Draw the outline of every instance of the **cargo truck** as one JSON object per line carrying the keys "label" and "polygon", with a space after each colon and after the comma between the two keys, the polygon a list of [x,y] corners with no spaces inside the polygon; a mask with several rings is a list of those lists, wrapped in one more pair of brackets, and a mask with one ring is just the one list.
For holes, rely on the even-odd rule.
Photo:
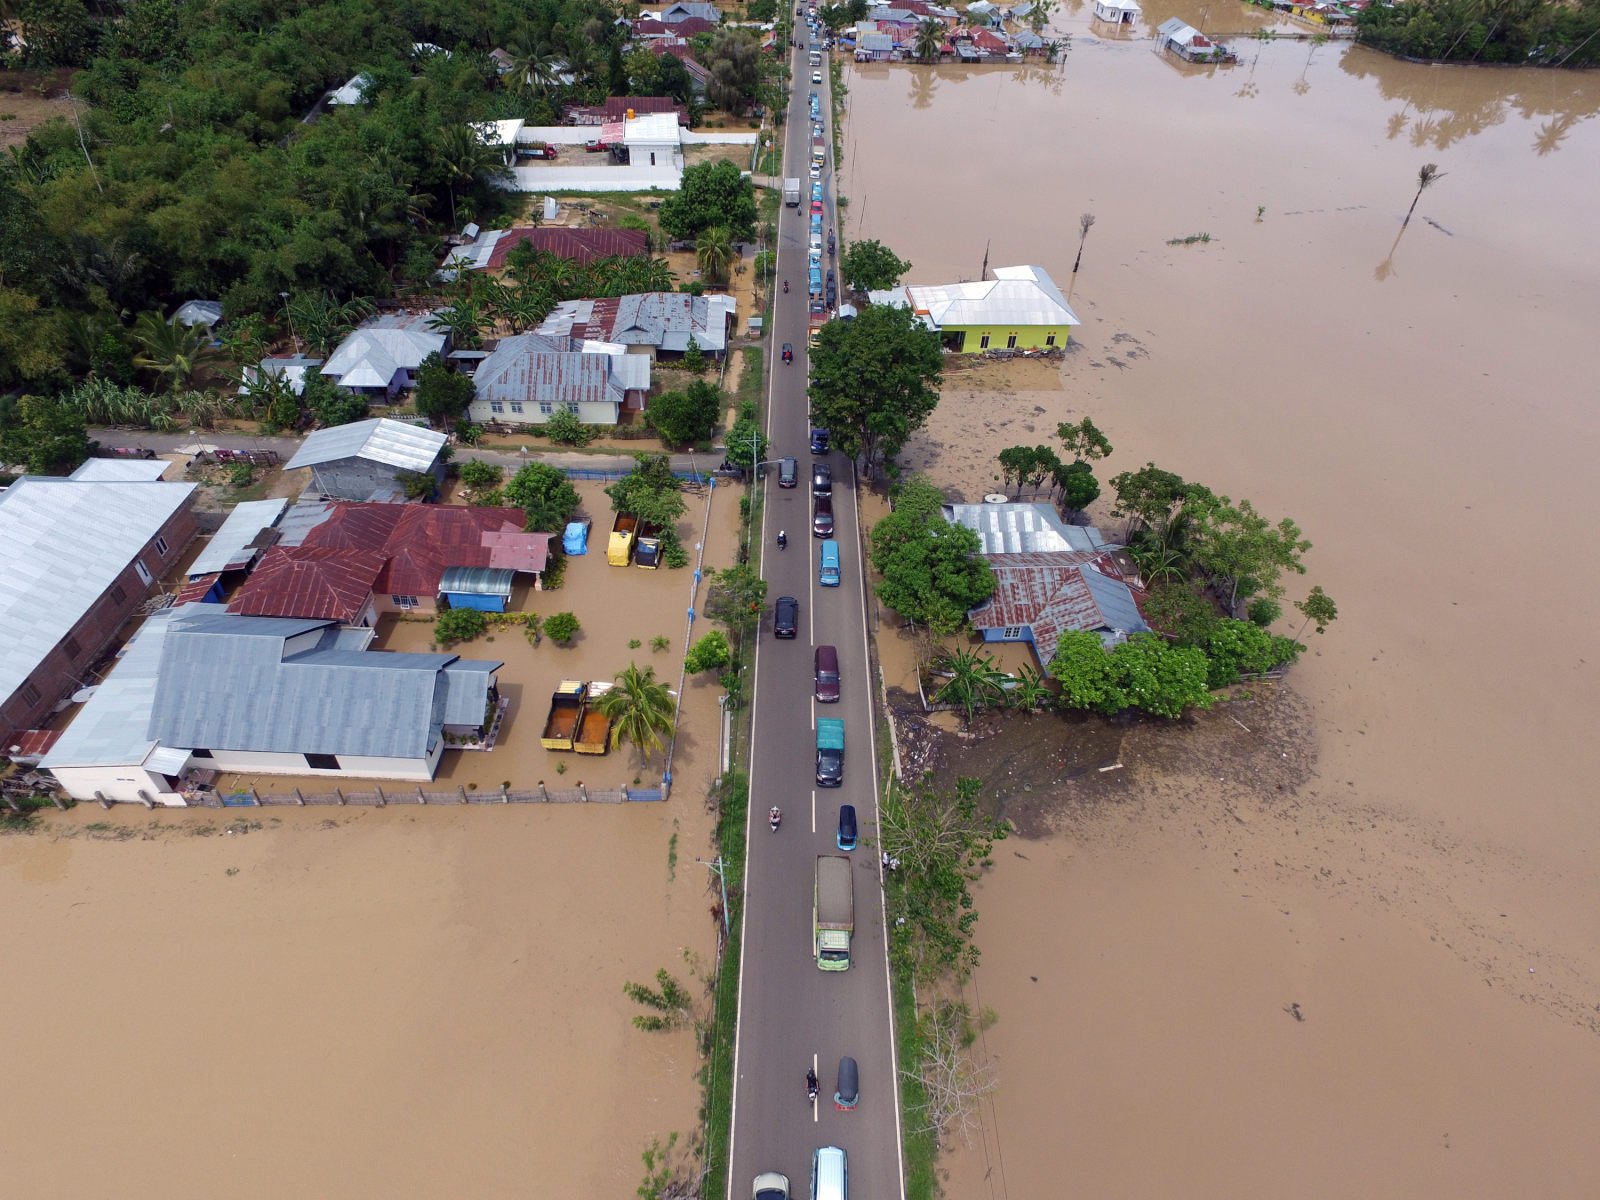
{"label": "cargo truck", "polygon": [[638,526],[638,518],[632,515],[619,513],[614,522],[608,545],[608,565],[624,567],[628,566],[634,550],[635,537]]}
{"label": "cargo truck", "polygon": [[642,523],[639,528],[639,535],[637,539],[634,566],[645,569],[659,569],[661,562],[661,549],[660,528]]}
{"label": "cargo truck", "polygon": [[798,207],[800,203],[800,192],[801,182],[798,177],[785,178],[783,187],[784,195],[784,204],[788,207]]}
{"label": "cargo truck", "polygon": [[842,771],[845,748],[845,731],[843,719],[834,718],[818,718],[816,722],[816,763],[815,782],[820,787],[838,787],[842,785]]}
{"label": "cargo truck", "polygon": [[814,947],[818,969],[825,971],[846,971],[851,966],[850,949],[854,926],[852,865],[849,857],[841,855],[822,855],[817,857],[814,884]]}
{"label": "cargo truck", "polygon": [[585,685],[582,681],[562,680],[553,695],[550,709],[541,738],[541,744],[545,749],[571,751],[574,747],[574,736],[580,724],[584,709]]}
{"label": "cargo truck", "polygon": [[578,754],[603,755],[609,751],[612,722],[601,710],[597,701],[613,688],[614,684],[602,682],[590,682],[585,689],[584,703],[573,739],[573,748]]}

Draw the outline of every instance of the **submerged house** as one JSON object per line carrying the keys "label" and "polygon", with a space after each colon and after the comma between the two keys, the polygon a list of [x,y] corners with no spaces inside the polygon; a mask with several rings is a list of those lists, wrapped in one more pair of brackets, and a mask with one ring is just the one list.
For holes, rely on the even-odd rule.
{"label": "submerged house", "polygon": [[1066,346],[1073,328],[1081,323],[1044,267],[1035,266],[994,267],[993,279],[942,285],[909,285],[872,294],[872,302],[909,306],[939,336],[946,349],[964,353],[978,353],[990,350],[1058,349]]}
{"label": "submerged house", "polygon": [[1235,62],[1235,56],[1224,46],[1212,41],[1199,31],[1176,18],[1171,18],[1158,25],[1155,43],[1159,49],[1167,50],[1189,62],[1206,63]]}
{"label": "submerged house", "polygon": [[473,374],[476,397],[468,409],[474,423],[544,424],[557,412],[570,412],[586,424],[611,425],[634,420],[643,413],[651,382],[652,360],[647,355],[630,353],[625,345],[533,334],[522,334],[501,339]]}
{"label": "submerged house", "polygon": [[1136,0],[1094,0],[1093,15],[1095,19],[1117,25],[1136,25],[1142,17],[1142,9]]}
{"label": "submerged house", "polygon": [[448,740],[480,738],[500,704],[496,686],[497,661],[464,660],[455,655],[371,651],[371,630],[345,629],[330,621],[258,618],[220,613],[210,606],[192,605],[153,613],[114,670],[41,762],[74,798],[184,806],[187,774],[195,770],[425,781],[433,778]]}
{"label": "submerged house", "polygon": [[987,602],[969,612],[968,618],[986,642],[1029,642],[1042,668],[1048,666],[1061,634],[1072,631],[1095,631],[1108,648],[1134,634],[1151,630],[1140,611],[1133,588],[1115,576],[1115,562],[1110,554],[1094,551],[999,553],[985,556],[995,576],[996,590]]}

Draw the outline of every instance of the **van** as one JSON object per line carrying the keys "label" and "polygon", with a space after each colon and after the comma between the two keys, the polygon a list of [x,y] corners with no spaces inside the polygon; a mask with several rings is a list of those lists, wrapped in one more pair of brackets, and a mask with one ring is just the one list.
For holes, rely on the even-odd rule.
{"label": "van", "polygon": [[840,699],[840,675],[838,655],[835,646],[824,645],[814,648],[814,694],[817,701],[823,703],[834,703]]}
{"label": "van", "polygon": [[822,542],[819,563],[818,582],[822,587],[839,587],[841,582],[839,552],[838,542],[831,537]]}
{"label": "van", "polygon": [[836,847],[843,851],[854,851],[857,843],[857,818],[854,806],[848,803],[840,805],[836,835]]}
{"label": "van", "polygon": [[830,1146],[814,1150],[811,1183],[811,1200],[847,1200],[847,1159],[844,1149]]}

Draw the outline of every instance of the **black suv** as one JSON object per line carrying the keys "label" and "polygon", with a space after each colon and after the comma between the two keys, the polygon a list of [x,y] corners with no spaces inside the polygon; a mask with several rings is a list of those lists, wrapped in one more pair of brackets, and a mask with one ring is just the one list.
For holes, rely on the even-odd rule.
{"label": "black suv", "polygon": [[832,481],[831,466],[821,463],[814,463],[812,470],[812,491],[815,496],[831,496],[832,490]]}
{"label": "black suv", "polygon": [[775,606],[774,637],[785,639],[793,639],[797,637],[799,601],[794,596],[782,596],[777,599]]}

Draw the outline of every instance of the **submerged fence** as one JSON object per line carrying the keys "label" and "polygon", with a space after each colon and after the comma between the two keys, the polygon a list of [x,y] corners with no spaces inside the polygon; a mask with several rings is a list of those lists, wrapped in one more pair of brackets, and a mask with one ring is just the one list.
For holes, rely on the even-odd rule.
{"label": "submerged fence", "polygon": [[623,787],[614,789],[589,789],[580,784],[577,788],[551,789],[541,784],[534,790],[517,789],[472,790],[462,786],[450,792],[426,791],[422,788],[386,790],[377,786],[371,791],[348,791],[338,788],[329,793],[306,793],[297,788],[288,793],[261,793],[254,789],[222,793],[191,794],[188,802],[191,807],[234,808],[281,806],[329,806],[384,807],[393,805],[450,806],[464,805],[657,802],[665,799],[662,788]]}

